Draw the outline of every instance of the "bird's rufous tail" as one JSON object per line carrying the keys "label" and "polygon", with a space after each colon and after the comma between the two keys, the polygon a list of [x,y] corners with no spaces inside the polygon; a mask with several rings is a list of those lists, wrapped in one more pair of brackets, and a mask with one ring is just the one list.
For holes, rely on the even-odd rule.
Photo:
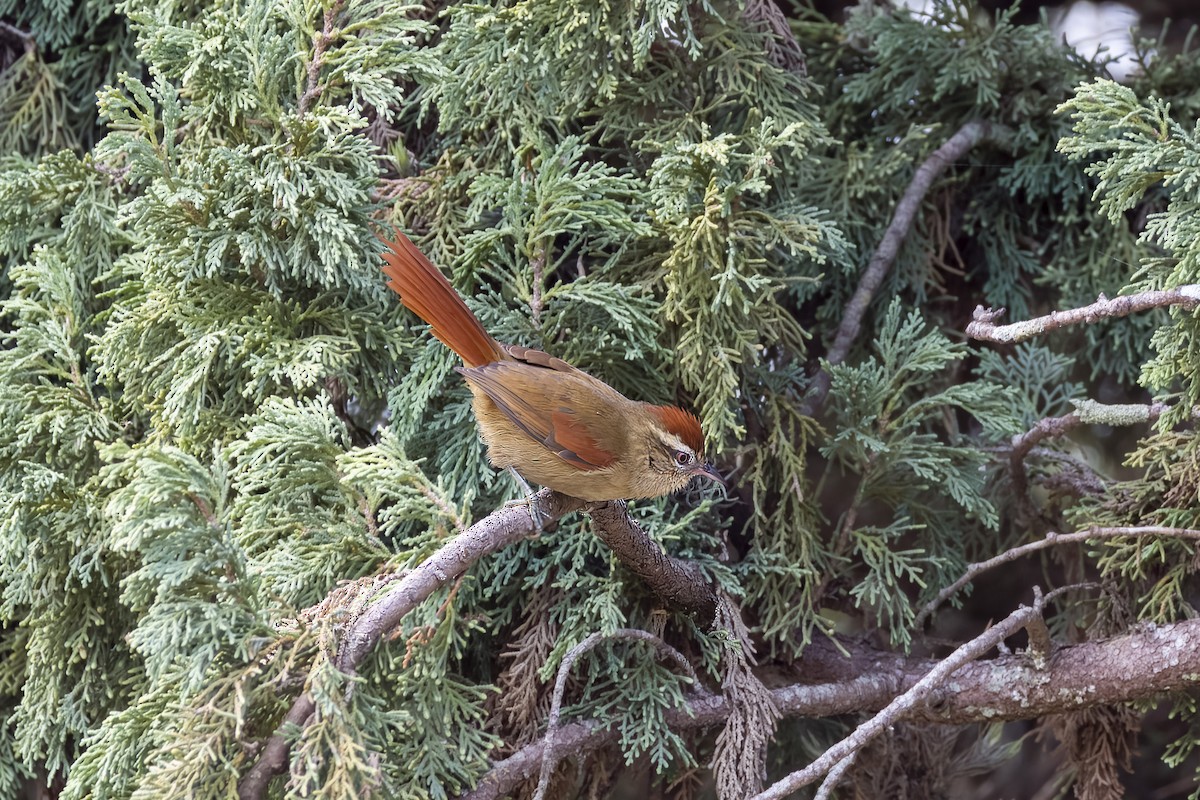
{"label": "bird's rufous tail", "polygon": [[458,355],[467,367],[477,367],[499,360],[507,360],[507,355],[498,342],[487,333],[481,324],[446,278],[402,232],[394,230],[395,239],[384,240],[389,249],[381,255],[387,265],[382,268],[388,279],[388,287],[398,293],[404,305],[428,324],[432,333]]}

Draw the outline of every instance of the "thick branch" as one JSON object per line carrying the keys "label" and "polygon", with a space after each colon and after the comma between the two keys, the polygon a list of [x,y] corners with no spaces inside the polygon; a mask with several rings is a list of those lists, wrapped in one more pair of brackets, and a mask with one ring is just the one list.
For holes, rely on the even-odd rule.
{"label": "thick branch", "polygon": [[780,800],[800,788],[807,785],[836,767],[840,762],[853,757],[875,737],[905,717],[911,709],[925,703],[935,691],[939,691],[950,677],[965,665],[980,658],[1007,638],[1042,617],[1044,601],[1040,592],[1035,589],[1035,603],[1031,606],[1023,606],[996,625],[958,648],[935,666],[911,687],[898,696],[872,718],[859,726],[848,736],[830,748],[805,768],[795,771],[756,796],[751,800]]}
{"label": "thick branch", "polygon": [[[503,508],[491,514],[448,542],[395,585],[384,598],[370,606],[364,614],[354,622],[344,636],[337,664],[342,671],[352,673],[383,635],[398,625],[402,618],[441,587],[454,581],[479,560],[536,532],[530,508],[515,506]],[[553,521],[581,508],[584,502],[544,488],[530,499],[542,520]]]}
{"label": "thick branch", "polygon": [[[1172,624],[1139,628],[1136,632],[1104,641],[1061,646],[1050,656],[1044,669],[1038,669],[1028,657],[1012,655],[966,664],[955,673],[953,681],[940,686],[928,703],[909,709],[904,721],[952,724],[1028,719],[1086,708],[1153,698],[1160,694],[1195,686],[1200,670],[1200,619]],[[817,717],[877,711],[913,686],[940,662],[850,646],[850,658],[818,644],[808,648],[797,666],[801,673],[837,675],[831,682],[817,685],[791,685],[770,691],[783,717]],[[494,765],[473,791],[462,796],[462,800],[498,800],[538,773],[545,745],[540,739]],[[618,734],[594,720],[563,725],[555,734],[554,757],[583,756],[615,741]],[[731,711],[724,697],[715,696],[693,701],[667,714],[668,725],[679,731],[707,728],[722,723]]]}
{"label": "thick branch", "polygon": [[[961,158],[981,141],[991,138],[1003,129],[988,122],[976,120],[966,123],[921,164],[897,205],[894,215],[867,267],[854,294],[847,305],[833,343],[825,357],[830,365],[843,363],[860,331],[865,314],[896,258],[926,195],[934,182],[948,166]],[[806,413],[812,415],[822,407],[829,390],[831,381],[829,373],[823,368],[815,377],[809,398],[806,402]]]}
{"label": "thick branch", "polygon": [[994,324],[1004,314],[1004,309],[995,310],[978,305],[965,331],[968,336],[977,340],[1001,343],[1017,343],[1069,325],[1082,323],[1091,324],[1106,318],[1119,317],[1159,307],[1180,306],[1186,309],[1193,309],[1200,305],[1200,285],[1193,284],[1162,291],[1150,291],[1109,299],[1101,294],[1097,302],[1083,307],[1054,312],[1034,319],[1003,325]]}
{"label": "thick branch", "polygon": [[711,584],[698,567],[664,553],[662,549],[629,515],[623,502],[592,503],[585,510],[595,523],[595,533],[614,553],[623,564],[645,582],[669,607],[689,614],[704,628],[713,621],[716,612],[717,596]]}
{"label": "thick branch", "polygon": [[[440,588],[455,581],[480,559],[536,532],[530,509],[518,506],[500,509],[451,539],[430,557],[390,586],[386,594],[372,605],[350,625],[343,637],[337,663],[339,670],[352,674],[385,634],[395,628],[406,615]],[[307,692],[295,700],[280,726],[264,745],[259,760],[239,782],[238,795],[241,800],[249,800],[262,797],[271,779],[285,770],[290,746],[285,734],[289,726],[302,725],[312,712],[314,703]],[[544,489],[531,498],[543,520],[555,520],[582,507],[582,501]]]}
{"label": "thick branch", "polygon": [[[779,706],[784,716],[822,717],[854,712],[863,706],[880,707],[895,694],[899,685],[885,676],[867,675],[838,684],[788,687],[771,691],[772,699],[778,704],[787,702],[787,710]],[[518,785],[538,774],[546,748],[545,740],[538,740],[496,764],[483,777],[474,790],[461,796],[458,800],[497,800],[509,796]],[[561,726],[556,732],[550,757],[557,761],[567,755],[581,757],[617,740],[617,731],[593,719]],[[685,707],[667,711],[665,717],[671,728],[680,731],[708,728],[724,723],[731,710],[729,701],[722,695],[710,695],[689,702]]]}

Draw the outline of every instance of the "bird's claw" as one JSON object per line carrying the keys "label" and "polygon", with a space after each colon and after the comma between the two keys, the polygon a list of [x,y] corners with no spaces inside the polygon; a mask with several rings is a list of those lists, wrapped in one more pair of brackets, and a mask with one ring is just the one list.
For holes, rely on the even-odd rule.
{"label": "bird's claw", "polygon": [[505,502],[505,508],[512,507],[526,506],[536,532],[540,534],[545,529],[541,518],[545,517],[546,521],[550,522],[550,517],[541,510],[537,503],[534,491],[528,483],[511,465],[508,470],[525,493],[524,498]]}
{"label": "bird's claw", "polygon": [[526,507],[534,527],[539,535],[544,529],[543,518],[549,523],[550,517],[543,512],[538,505],[536,495],[530,494],[522,498],[508,501],[503,505],[507,508],[519,507],[523,506]]}

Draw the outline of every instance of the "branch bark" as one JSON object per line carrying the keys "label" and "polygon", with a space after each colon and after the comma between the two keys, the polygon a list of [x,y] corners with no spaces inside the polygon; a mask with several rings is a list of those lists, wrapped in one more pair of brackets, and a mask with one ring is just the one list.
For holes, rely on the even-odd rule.
{"label": "branch bark", "polygon": [[[1042,670],[1023,655],[1008,655],[964,665],[925,702],[908,710],[902,720],[938,724],[961,724],[1035,718],[1087,708],[1153,698],[1161,694],[1196,686],[1200,671],[1200,619],[1166,625],[1141,627],[1129,634],[1102,641],[1057,647]],[[921,658],[908,658],[851,644],[849,658],[832,648],[814,643],[797,664],[799,674],[831,676],[830,682],[814,685],[788,685],[770,691],[783,717],[818,717],[878,711],[927,675],[940,662]],[[473,791],[462,795],[460,800],[499,800],[539,772],[545,741],[538,740],[492,766]],[[554,759],[569,754],[581,757],[617,740],[617,732],[593,720],[563,725],[555,734]],[[697,730],[721,724],[730,712],[728,701],[720,695],[694,700],[666,715],[673,730]]]}
{"label": "branch bark", "polygon": [[1022,505],[1029,505],[1028,490],[1028,477],[1025,460],[1038,444],[1046,439],[1063,437],[1081,424],[1101,424],[1113,426],[1147,423],[1155,421],[1168,410],[1168,405],[1160,402],[1150,404],[1108,405],[1088,400],[1077,402],[1077,410],[1061,417],[1049,417],[1038,421],[1031,429],[1012,438],[1009,460],[1013,491]]}
{"label": "branch bark", "polygon": [[[544,521],[553,521],[584,507],[595,523],[595,532],[629,569],[645,581],[669,606],[690,613],[703,624],[710,624],[715,615],[717,598],[709,581],[695,566],[669,556],[629,516],[624,503],[614,502],[587,505],[583,501],[543,489],[530,499],[536,510],[517,506],[500,509],[451,539],[420,565],[389,586],[385,594],[350,624],[343,636],[335,665],[350,676],[387,633],[401,623],[402,618],[442,587],[455,581],[480,559],[536,532],[531,511]],[[287,729],[303,725],[315,710],[312,698],[305,692],[296,699],[279,726],[265,744],[259,758],[238,783],[239,800],[259,800],[272,779],[286,769],[290,746]],[[571,736],[560,731],[555,734],[555,751],[560,753],[560,743],[570,744]]]}
{"label": "branch bark", "polygon": [[716,615],[717,597],[711,584],[696,565],[670,556],[630,517],[623,501],[590,504],[585,511],[595,523],[595,534],[609,546],[625,566],[641,578],[670,608],[688,613],[703,627],[708,627]]}
{"label": "branch bark", "polygon": [[1012,450],[1009,457],[1010,475],[1014,494],[1023,507],[1031,505],[1028,495],[1028,475],[1024,461],[1037,444],[1048,437],[1062,437],[1081,423],[1078,412],[1073,412],[1067,415],[1039,420],[1030,430],[1012,437]]}
{"label": "branch bark", "polygon": [[1035,603],[1031,606],[1022,606],[999,623],[960,647],[936,665],[912,686],[896,697],[883,709],[803,769],[793,772],[764,791],[754,796],[751,800],[779,800],[836,768],[840,763],[852,758],[875,737],[905,717],[911,709],[925,703],[935,691],[940,691],[947,680],[965,665],[980,658],[1007,638],[1034,622],[1042,619],[1044,600],[1039,590],[1035,589]]}

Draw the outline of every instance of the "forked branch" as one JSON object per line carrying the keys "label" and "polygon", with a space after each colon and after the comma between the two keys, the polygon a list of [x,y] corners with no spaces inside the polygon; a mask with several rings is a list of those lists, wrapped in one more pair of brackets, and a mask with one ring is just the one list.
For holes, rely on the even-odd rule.
{"label": "forked branch", "polygon": [[[902,716],[906,722],[948,724],[1028,719],[1092,707],[1149,699],[1164,693],[1195,686],[1200,669],[1200,619],[1144,628],[1109,640],[1058,646],[1042,668],[1023,655],[1004,655],[985,661],[969,661],[983,645],[978,639],[967,645],[971,650],[961,652],[952,682],[938,684]],[[822,678],[826,683],[786,685],[769,690],[782,718],[819,717],[879,711],[909,692],[943,662],[912,658],[848,643],[849,656],[815,642],[796,664],[801,673]],[[495,764],[461,800],[501,800],[539,773],[546,742],[540,739]],[[556,758],[567,753],[579,759],[617,740],[617,730],[594,719],[561,725],[554,738]],[[700,730],[722,724],[731,712],[730,702],[721,695],[698,698],[665,714],[667,724],[675,731]],[[1023,609],[1001,625],[1016,632],[1031,617],[1031,609]],[[985,641],[999,641],[994,629],[984,634]],[[830,758],[829,767],[841,759]]]}
{"label": "forked branch", "polygon": [[[405,616],[442,587],[453,583],[481,559],[536,532],[529,508],[506,507],[490,515],[451,539],[419,566],[388,586],[385,593],[352,622],[343,635],[336,663],[340,670],[351,675],[382,638],[399,625]],[[669,605],[692,614],[707,625],[715,615],[716,595],[710,583],[695,567],[663,553],[660,547],[630,517],[623,503],[592,504],[545,489],[530,498],[542,520],[551,522],[584,507],[595,523],[595,532],[633,572],[643,579]],[[279,726],[265,744],[257,762],[239,781],[239,800],[254,800],[263,797],[271,780],[286,769],[290,746],[286,731],[294,726],[303,726],[314,710],[313,698],[305,692],[295,700]],[[569,742],[570,736],[555,735],[556,742]]]}
{"label": "forked branch", "polygon": [[1077,410],[1061,417],[1050,417],[1039,420],[1029,431],[1013,436],[1009,462],[1014,494],[1023,501],[1027,498],[1028,480],[1025,460],[1037,445],[1046,439],[1063,437],[1079,425],[1098,424],[1118,426],[1153,422],[1169,409],[1165,403],[1108,405],[1088,400],[1076,402]]}
{"label": "forked branch", "polygon": [[1035,586],[1034,603],[1030,606],[1022,606],[999,623],[957,649],[941,661],[914,685],[891,701],[886,707],[803,769],[795,771],[756,796],[751,800],[780,800],[800,788],[809,784],[829,772],[846,759],[851,758],[873,739],[906,716],[910,710],[926,701],[934,692],[943,690],[948,678],[969,662],[977,660],[1006,639],[1036,620],[1041,620],[1046,599]]}

